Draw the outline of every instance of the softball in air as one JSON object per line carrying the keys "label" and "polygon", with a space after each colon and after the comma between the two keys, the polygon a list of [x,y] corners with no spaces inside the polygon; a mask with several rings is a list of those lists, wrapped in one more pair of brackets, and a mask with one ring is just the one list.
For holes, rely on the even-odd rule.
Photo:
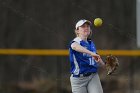
{"label": "softball in air", "polygon": [[95,27],[99,27],[102,26],[103,22],[101,18],[95,18],[94,21],[94,25]]}

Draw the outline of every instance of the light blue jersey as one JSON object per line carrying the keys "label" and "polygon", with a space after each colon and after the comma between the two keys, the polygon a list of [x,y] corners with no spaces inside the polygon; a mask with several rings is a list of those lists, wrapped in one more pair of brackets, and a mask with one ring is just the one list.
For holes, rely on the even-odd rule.
{"label": "light blue jersey", "polygon": [[71,54],[69,54],[71,66],[71,72],[72,74],[77,75],[87,73],[93,73],[97,72],[98,66],[98,65],[92,56],[89,55],[85,53],[78,52],[72,49],[71,46],[72,43],[75,42],[79,43],[80,45],[93,52],[96,53],[96,49],[94,43],[90,40],[87,41],[89,42],[84,41],[78,37],[77,37],[70,43],[69,52]]}

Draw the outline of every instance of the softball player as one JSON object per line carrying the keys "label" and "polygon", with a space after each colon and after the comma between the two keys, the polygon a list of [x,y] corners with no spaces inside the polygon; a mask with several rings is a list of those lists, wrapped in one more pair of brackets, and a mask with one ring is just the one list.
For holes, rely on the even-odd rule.
{"label": "softball player", "polygon": [[93,41],[89,40],[88,38],[91,34],[91,30],[90,25],[91,27],[91,22],[87,20],[84,19],[79,21],[76,24],[76,30],[75,28],[76,37],[70,42],[69,53],[70,60],[71,66],[71,75],[70,79],[72,90],[73,93],[103,93],[102,87],[100,81],[97,71],[99,66],[100,65],[104,66],[104,63],[101,58],[96,52],[96,49]]}

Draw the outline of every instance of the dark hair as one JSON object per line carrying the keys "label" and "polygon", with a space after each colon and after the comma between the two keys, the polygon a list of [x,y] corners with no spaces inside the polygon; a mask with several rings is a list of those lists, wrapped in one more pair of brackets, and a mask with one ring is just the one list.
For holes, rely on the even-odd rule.
{"label": "dark hair", "polygon": [[88,37],[87,36],[87,40],[91,40],[92,36],[92,30],[90,30],[90,33]]}

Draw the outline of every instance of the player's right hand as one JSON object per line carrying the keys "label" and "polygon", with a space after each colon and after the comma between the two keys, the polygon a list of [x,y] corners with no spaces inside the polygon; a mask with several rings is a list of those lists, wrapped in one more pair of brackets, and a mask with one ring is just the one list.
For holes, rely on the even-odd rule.
{"label": "player's right hand", "polygon": [[97,63],[98,62],[99,62],[101,57],[100,56],[100,55],[93,53],[91,55]]}

